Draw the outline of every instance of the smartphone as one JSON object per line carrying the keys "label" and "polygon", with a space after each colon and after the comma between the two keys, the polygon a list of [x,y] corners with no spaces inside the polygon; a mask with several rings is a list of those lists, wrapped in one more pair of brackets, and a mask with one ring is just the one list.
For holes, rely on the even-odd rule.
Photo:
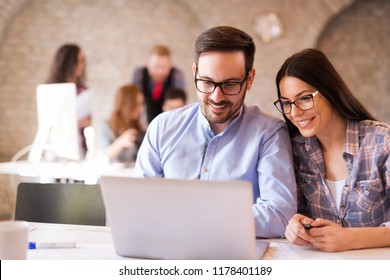
{"label": "smartphone", "polygon": [[303,225],[306,231],[307,230],[308,230],[312,228],[313,227],[309,224],[305,224],[307,225]]}

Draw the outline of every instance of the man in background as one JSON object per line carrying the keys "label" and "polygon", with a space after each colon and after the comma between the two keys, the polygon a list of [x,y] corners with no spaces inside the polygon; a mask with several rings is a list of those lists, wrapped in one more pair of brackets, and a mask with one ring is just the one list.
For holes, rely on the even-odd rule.
{"label": "man in background", "polygon": [[180,108],[185,106],[186,105],[187,97],[186,92],[183,90],[174,88],[170,88],[166,93],[165,99],[162,108],[164,112]]}
{"label": "man in background", "polygon": [[172,66],[171,53],[168,47],[161,45],[155,45],[151,51],[146,67],[137,68],[134,73],[133,79],[133,83],[139,86],[144,94],[146,107],[147,121],[149,123],[159,114],[163,111],[162,108],[166,92],[170,88],[175,88],[184,90],[185,88],[184,74],[178,69]]}

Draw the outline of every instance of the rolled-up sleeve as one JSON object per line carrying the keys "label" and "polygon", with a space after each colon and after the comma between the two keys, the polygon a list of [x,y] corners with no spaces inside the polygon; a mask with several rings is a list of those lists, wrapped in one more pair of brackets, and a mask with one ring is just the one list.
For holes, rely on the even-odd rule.
{"label": "rolled-up sleeve", "polygon": [[260,237],[283,237],[285,232],[285,228],[288,222],[297,211],[297,191],[292,157],[291,142],[286,127],[279,125],[263,145],[259,159],[258,170],[259,189],[260,195],[253,207],[256,223],[256,234]]}
{"label": "rolled-up sleeve", "polygon": [[135,167],[135,172],[136,176],[141,177],[163,177],[163,173],[160,156],[158,149],[158,123],[159,117],[157,117],[150,123],[149,127],[138,152]]}

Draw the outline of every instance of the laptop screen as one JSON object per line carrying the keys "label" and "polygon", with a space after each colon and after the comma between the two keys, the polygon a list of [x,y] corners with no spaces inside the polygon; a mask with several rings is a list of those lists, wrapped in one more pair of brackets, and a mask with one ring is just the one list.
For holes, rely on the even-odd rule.
{"label": "laptop screen", "polygon": [[158,259],[252,259],[256,258],[256,244],[254,220],[252,210],[253,196],[251,183],[246,181],[218,181],[178,180],[159,178],[131,178],[103,176],[100,181],[104,203],[107,211],[108,223],[110,225],[117,254],[122,256]]}

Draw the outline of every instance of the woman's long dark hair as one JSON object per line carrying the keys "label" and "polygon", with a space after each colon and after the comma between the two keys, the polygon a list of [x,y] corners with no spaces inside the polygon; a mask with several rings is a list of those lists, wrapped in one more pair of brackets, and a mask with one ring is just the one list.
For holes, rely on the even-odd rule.
{"label": "woman's long dark hair", "polygon": [[[280,81],[286,76],[291,76],[299,79],[309,84],[318,90],[331,104],[342,117],[352,120],[365,120],[367,119],[376,120],[368,111],[354,96],[328,59],[321,51],[314,49],[305,49],[293,55],[286,60],[278,72],[276,78],[276,82],[278,98],[280,99],[281,95],[280,90]],[[292,136],[299,134],[299,131],[285,115],[284,118],[288,126],[291,137]]]}
{"label": "woman's long dark hair", "polygon": [[[75,73],[78,62],[78,55],[81,50],[79,46],[74,44],[65,44],[60,47],[57,51],[53,60],[50,71],[49,76],[47,83],[59,83],[74,82],[77,84],[84,84],[85,80],[85,73],[83,73],[83,77],[74,77]],[[78,80],[73,81],[74,78]]]}

